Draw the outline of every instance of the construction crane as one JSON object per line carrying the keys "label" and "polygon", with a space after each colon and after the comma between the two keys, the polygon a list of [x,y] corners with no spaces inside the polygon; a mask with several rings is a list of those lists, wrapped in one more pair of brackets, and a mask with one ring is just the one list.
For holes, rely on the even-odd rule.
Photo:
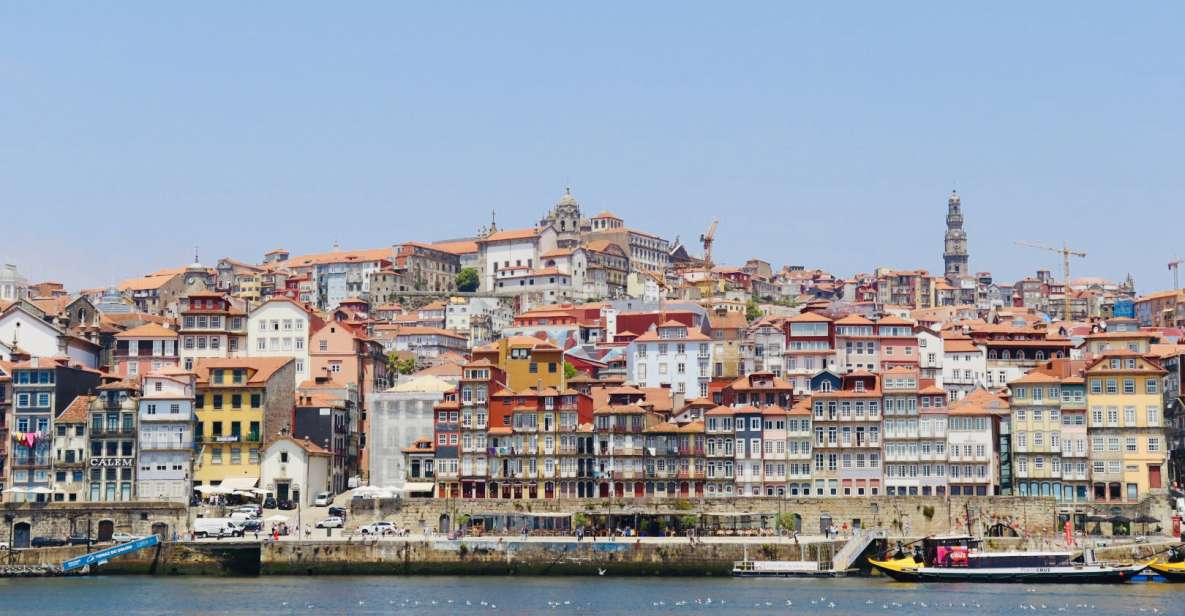
{"label": "construction crane", "polygon": [[1185,259],[1178,258],[1168,263],[1168,269],[1172,272],[1173,288],[1174,290],[1178,290],[1181,288],[1179,282],[1179,266],[1183,263],[1185,263]]}
{"label": "construction crane", "polygon": [[1070,275],[1070,257],[1073,256],[1083,258],[1087,256],[1085,252],[1075,251],[1069,248],[1067,244],[1063,242],[1063,246],[1060,248],[1047,246],[1039,243],[1021,241],[1017,241],[1016,244],[1021,246],[1044,250],[1061,254],[1063,258],[1063,272],[1064,288],[1063,292],[1064,302],[1064,307],[1063,320],[1067,322],[1071,320]]}
{"label": "construction crane", "polygon": [[705,271],[709,271],[713,266],[711,252],[715,234],[718,224],[718,220],[714,219],[706,233],[700,235],[700,240],[703,246],[704,254],[703,258]]}
{"label": "construction crane", "polygon": [[715,234],[718,224],[718,219],[713,219],[711,224],[706,233],[700,235],[700,240],[703,246],[704,251],[703,258],[703,278],[702,282],[707,284],[707,287],[714,297],[715,291],[715,285],[712,273],[713,265],[711,252]]}

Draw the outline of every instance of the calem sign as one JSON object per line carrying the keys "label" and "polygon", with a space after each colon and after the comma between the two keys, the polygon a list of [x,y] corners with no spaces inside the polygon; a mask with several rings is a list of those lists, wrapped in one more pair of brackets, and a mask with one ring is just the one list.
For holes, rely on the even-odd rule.
{"label": "calem sign", "polygon": [[121,457],[119,458],[89,458],[89,466],[92,468],[134,468],[136,459],[128,457]]}

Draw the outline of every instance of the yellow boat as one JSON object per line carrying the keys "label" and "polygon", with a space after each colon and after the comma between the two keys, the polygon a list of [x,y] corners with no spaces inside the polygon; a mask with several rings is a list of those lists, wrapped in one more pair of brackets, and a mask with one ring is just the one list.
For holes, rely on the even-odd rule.
{"label": "yellow boat", "polygon": [[869,564],[892,579],[903,582],[987,582],[1010,583],[1121,583],[1129,581],[1146,567],[1143,563],[1104,564],[1094,562],[1092,557],[1086,562],[1076,562],[1070,559],[1070,552],[983,552],[969,549],[980,546],[981,541],[967,536],[927,537],[914,555],[900,552],[883,560],[869,558]]}
{"label": "yellow boat", "polygon": [[1167,581],[1174,582],[1185,582],[1185,562],[1169,562],[1157,560],[1148,564],[1149,569],[1164,577]]}

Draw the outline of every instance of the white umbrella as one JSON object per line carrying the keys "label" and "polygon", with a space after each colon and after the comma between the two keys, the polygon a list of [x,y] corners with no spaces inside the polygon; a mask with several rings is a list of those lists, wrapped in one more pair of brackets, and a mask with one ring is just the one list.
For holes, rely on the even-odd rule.
{"label": "white umbrella", "polygon": [[27,490],[27,492],[37,494],[52,494],[53,490],[47,487],[37,487]]}
{"label": "white umbrella", "polygon": [[7,488],[3,492],[12,493],[26,493],[29,491],[28,488],[16,486]]}
{"label": "white umbrella", "polygon": [[266,518],[265,521],[270,522],[286,522],[290,519],[286,516],[278,514],[276,514]]}
{"label": "white umbrella", "polygon": [[195,489],[193,490],[204,493],[209,492],[213,492],[217,491],[217,487],[215,486],[204,485],[200,485],[193,488]]}
{"label": "white umbrella", "polygon": [[249,491],[256,494],[261,495],[265,495],[269,493],[269,491],[265,489],[257,488],[253,488]]}

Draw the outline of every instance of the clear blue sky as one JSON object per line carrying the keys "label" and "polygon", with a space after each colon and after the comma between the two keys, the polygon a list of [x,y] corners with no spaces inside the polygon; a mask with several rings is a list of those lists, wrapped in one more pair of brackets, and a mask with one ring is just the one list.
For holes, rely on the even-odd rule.
{"label": "clear blue sky", "polygon": [[1178,252],[1185,190],[1185,48],[1183,3],[702,3],[432,2],[316,5],[299,3],[11,2],[0,4],[0,255],[34,279],[56,278],[77,289],[188,262],[196,242],[207,265],[224,255],[253,260],[275,246],[299,252],[327,249],[337,239],[346,247],[374,247],[411,239],[432,240],[469,234],[496,209],[502,226],[526,226],[538,220],[570,182],[587,215],[609,208],[639,227],[691,240],[719,216],[718,259],[737,263],[749,257],[828,268],[842,275],[879,266],[940,268],[946,195],[953,185],[963,196],[973,267],[1009,281],[1042,266],[1060,271],[1058,256],[1014,247],[1013,240],[1070,241],[1090,254],[1075,273],[1121,278],[1129,270],[1145,292],[1169,285],[1165,263]]}

